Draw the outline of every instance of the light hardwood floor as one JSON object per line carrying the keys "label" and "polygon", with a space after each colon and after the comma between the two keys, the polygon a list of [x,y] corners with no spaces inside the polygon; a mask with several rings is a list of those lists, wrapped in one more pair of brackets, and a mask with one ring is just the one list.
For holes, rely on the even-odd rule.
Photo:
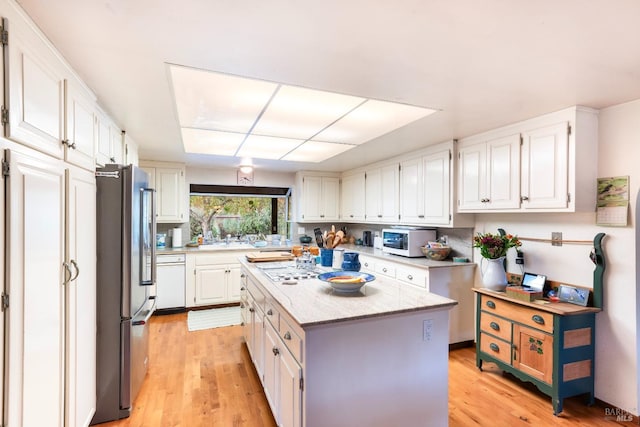
{"label": "light hardwood floor", "polygon": [[[242,328],[238,326],[191,332],[187,332],[186,313],[151,317],[150,369],[147,378],[135,403],[131,418],[100,425],[104,427],[197,427],[220,426],[271,427],[275,424],[242,338]],[[566,399],[563,412],[557,417],[553,416],[550,399],[531,386],[503,373],[491,363],[485,363],[481,372],[475,367],[475,355],[473,347],[450,352],[449,373],[449,427],[471,426],[504,427],[519,426],[595,426],[638,425],[637,418],[630,422],[616,422],[613,408],[599,402],[591,408],[584,405],[584,397]]]}

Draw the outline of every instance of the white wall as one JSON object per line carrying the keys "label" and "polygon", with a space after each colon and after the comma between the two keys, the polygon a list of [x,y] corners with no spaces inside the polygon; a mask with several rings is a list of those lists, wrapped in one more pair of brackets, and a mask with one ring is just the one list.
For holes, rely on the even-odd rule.
{"label": "white wall", "polygon": [[[599,153],[598,177],[630,175],[630,204],[629,225],[625,227],[600,227],[595,224],[595,213],[563,214],[526,214],[476,215],[476,232],[496,232],[497,228],[503,228],[507,232],[518,236],[550,239],[553,231],[561,231],[565,240],[592,240],[597,233],[607,233],[603,243],[606,261],[604,288],[604,310],[597,315],[596,330],[595,397],[637,415],[639,406],[638,371],[638,300],[636,270],[638,257],[636,253],[636,203],[640,180],[640,100],[601,110],[599,117]],[[594,266],[588,257],[591,247],[576,245],[551,246],[547,243],[523,242],[526,270],[545,274],[552,280],[592,287]],[[511,251],[508,270],[520,273],[518,266],[513,261],[515,251]]]}
{"label": "white wall", "polygon": [[[186,175],[187,193],[190,184],[225,185],[237,185],[237,169],[220,169],[191,167],[187,166]],[[259,169],[254,169],[254,181],[253,186],[288,187],[294,187],[295,174],[282,172],[262,171]]]}

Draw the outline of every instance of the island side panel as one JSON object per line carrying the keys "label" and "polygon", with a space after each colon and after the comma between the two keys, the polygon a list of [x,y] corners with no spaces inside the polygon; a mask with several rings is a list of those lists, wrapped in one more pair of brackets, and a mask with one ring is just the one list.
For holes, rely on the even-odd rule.
{"label": "island side panel", "polygon": [[473,345],[475,338],[475,315],[474,317],[475,303],[474,294],[472,290],[474,285],[475,264],[471,264],[454,267],[433,268],[429,269],[429,285],[428,290],[433,293],[458,301],[458,305],[452,308],[450,312],[450,344],[463,344]]}
{"label": "island side panel", "polygon": [[[305,427],[400,426],[448,426],[448,368],[449,308],[427,310],[324,325],[305,329],[306,350],[304,403],[303,417]],[[425,321],[431,324],[429,338],[425,340]]]}

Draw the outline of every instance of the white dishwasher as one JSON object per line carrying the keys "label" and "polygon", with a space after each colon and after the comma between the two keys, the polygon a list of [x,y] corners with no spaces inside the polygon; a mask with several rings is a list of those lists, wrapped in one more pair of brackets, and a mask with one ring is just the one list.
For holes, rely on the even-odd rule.
{"label": "white dishwasher", "polygon": [[183,308],[186,306],[185,301],[185,266],[186,254],[157,254],[157,274],[156,305],[157,309]]}

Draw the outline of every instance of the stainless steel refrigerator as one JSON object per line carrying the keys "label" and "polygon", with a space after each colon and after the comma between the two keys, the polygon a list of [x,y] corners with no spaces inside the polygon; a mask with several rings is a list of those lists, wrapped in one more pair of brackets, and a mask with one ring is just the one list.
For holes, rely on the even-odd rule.
{"label": "stainless steel refrigerator", "polygon": [[91,425],[127,417],[147,373],[149,340],[148,320],[155,309],[155,301],[150,295],[150,288],[156,281],[155,250],[156,219],[155,210],[155,191],[149,188],[149,180],[146,171],[131,165],[126,166],[111,164],[96,170],[97,194],[97,407]]}

